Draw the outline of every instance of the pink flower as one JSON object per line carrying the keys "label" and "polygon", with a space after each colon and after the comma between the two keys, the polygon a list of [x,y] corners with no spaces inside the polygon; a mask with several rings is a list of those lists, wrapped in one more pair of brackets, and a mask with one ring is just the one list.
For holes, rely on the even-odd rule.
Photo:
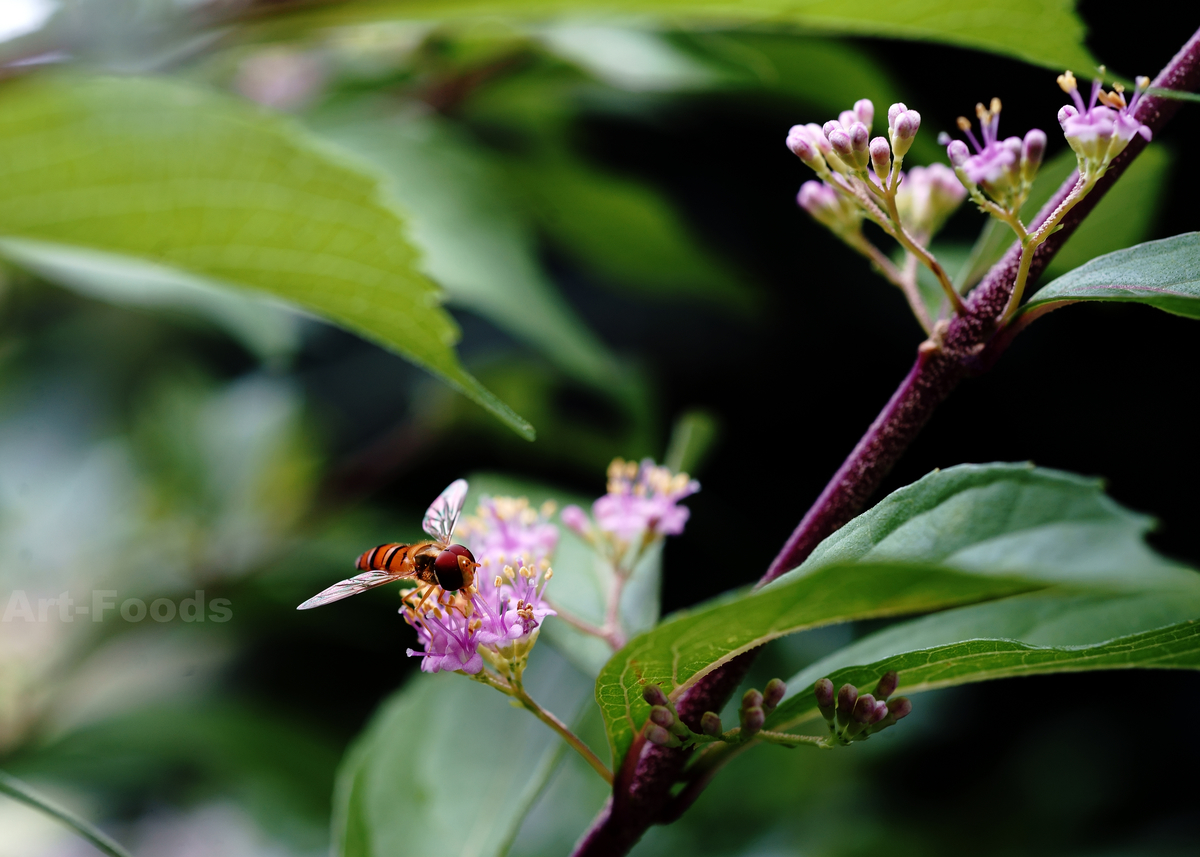
{"label": "pink flower", "polygon": [[469,674],[477,674],[483,669],[483,660],[478,651],[482,623],[472,618],[470,602],[459,595],[449,604],[420,604],[418,595],[423,591],[419,588],[405,598],[405,605],[400,611],[406,622],[415,628],[424,651],[407,650],[408,656],[423,657],[421,668],[424,672],[435,673],[443,670],[454,671],[461,670]]}
{"label": "pink flower", "polygon": [[1122,86],[1118,84],[1112,92],[1103,92],[1101,79],[1094,80],[1089,103],[1085,109],[1074,74],[1068,71],[1058,77],[1059,86],[1072,97],[1075,106],[1067,105],[1059,110],[1058,119],[1068,142],[1081,161],[1081,171],[1106,169],[1108,163],[1124,149],[1136,134],[1149,141],[1152,135],[1151,130],[1135,118],[1134,112],[1150,80],[1145,77],[1137,77],[1137,85],[1132,99],[1126,104]]}
{"label": "pink flower", "polygon": [[665,467],[656,466],[652,460],[644,459],[641,464],[615,459],[609,467],[608,493],[593,503],[593,514],[599,528],[627,541],[645,532],[660,535],[677,535],[682,533],[691,511],[678,504],[680,500],[699,491],[700,484],[683,473],[675,474]]}
{"label": "pink flower", "polygon": [[896,200],[901,219],[905,226],[923,235],[933,235],[965,198],[966,192],[951,169],[941,164],[934,164],[928,167],[915,166],[905,174],[898,188]]}
{"label": "pink flower", "polygon": [[973,156],[961,141],[949,139],[948,135],[940,136],[938,141],[948,145],[947,154],[960,179],[969,190],[980,185],[988,196],[1005,209],[1016,211],[1025,199],[1045,149],[1045,133],[1037,129],[1030,130],[1024,139],[1015,136],[1001,140],[998,136],[998,126],[1001,101],[994,97],[986,109],[981,103],[975,106],[983,140],[982,146],[972,131],[970,120],[959,116],[957,123],[975,149]]}

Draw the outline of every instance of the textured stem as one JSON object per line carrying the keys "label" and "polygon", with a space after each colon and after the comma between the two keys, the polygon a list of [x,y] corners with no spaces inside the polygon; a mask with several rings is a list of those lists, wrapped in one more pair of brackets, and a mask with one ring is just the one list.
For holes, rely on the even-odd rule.
{"label": "textured stem", "polygon": [[542,707],[525,692],[523,687],[518,686],[514,689],[513,696],[520,701],[523,706],[556,732],[609,784],[613,784],[613,775],[586,743],[572,732],[570,728],[553,714]]}
{"label": "textured stem", "polygon": [[[998,322],[1012,294],[1021,255],[1020,243],[1014,243],[968,298],[966,312],[951,319],[940,350],[919,350],[916,362],[891,399],[812,506],[763,577],[760,585],[799,565],[819,542],[857,514],[938,406],[963,377],[986,368],[982,355],[996,333]],[[619,778],[612,798],[576,846],[573,857],[613,857],[626,853],[650,825],[665,819],[672,787],[678,782],[688,757],[685,751],[636,743],[629,753],[638,755],[628,778]],[[1146,144],[1137,135],[1088,195],[1063,217],[1061,228],[1038,247],[1029,263],[1029,276],[1035,278]],[[747,652],[705,676],[676,704],[681,717],[697,732],[699,715],[708,710],[719,710],[744,677],[756,652]],[[1189,92],[1200,88],[1200,31],[1196,32],[1152,83],[1153,87]],[[1156,134],[1182,105],[1180,100],[1145,95],[1135,115]],[[1069,196],[1079,177],[1073,173],[1033,220],[1033,229],[1045,222]],[[671,806],[672,817],[687,807]]]}

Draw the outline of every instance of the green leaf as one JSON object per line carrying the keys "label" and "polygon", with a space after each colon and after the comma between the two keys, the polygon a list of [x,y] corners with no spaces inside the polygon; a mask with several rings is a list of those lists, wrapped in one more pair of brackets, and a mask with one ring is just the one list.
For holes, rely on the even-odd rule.
{"label": "green leaf", "polygon": [[277,301],[174,269],[126,256],[26,239],[0,239],[0,254],[47,280],[86,296],[116,305],[158,310],[201,318],[223,329],[264,361],[287,361],[300,347],[300,315]]}
{"label": "green leaf", "polygon": [[[344,760],[336,793],[334,841],[339,857],[490,857],[504,853],[527,810],[560,760],[566,745],[528,712],[510,705],[509,699],[493,689],[456,674],[418,675],[383,704]],[[587,699],[589,681],[546,647],[536,648],[526,675],[531,696],[569,723]]]}
{"label": "green leaf", "polygon": [[825,33],[937,41],[1004,54],[1055,69],[1070,67],[1092,68],[1096,63],[1084,45],[1085,29],[1070,0],[983,0],[972,4],[968,12],[951,0],[915,0],[903,4],[874,0],[856,4],[800,2],[793,0],[644,0],[361,0],[340,3],[329,9],[297,13],[297,20],[314,27],[393,18],[462,20],[481,16],[538,19],[563,15],[579,18],[632,14],[669,20],[672,25],[711,27],[715,25],[766,24],[776,27],[793,27]]}
{"label": "green leaf", "polygon": [[902,670],[901,683],[908,691],[1032,672],[1142,666],[1192,666],[1191,641],[1180,647],[1165,636],[1171,656],[1160,657],[1154,633],[1163,628],[1186,629],[1200,613],[1200,575],[1171,563],[1150,550],[1142,540],[1154,521],[1124,509],[1103,494],[1101,483],[1059,472],[1018,465],[966,465],[933,473],[892,495],[825,541],[799,571],[822,568],[826,563],[908,561],[923,555],[942,564],[977,573],[1015,572],[1094,587],[1059,587],[947,611],[898,624],[846,646],[791,678],[789,687],[803,690],[782,704],[770,721],[776,729],[810,713],[808,688],[822,676],[866,684],[888,669]]}
{"label": "green leaf", "polygon": [[43,797],[23,782],[0,770],[0,793],[25,804],[61,822],[109,857],[130,857],[129,852],[97,828],[63,808]]}
{"label": "green leaf", "polygon": [[385,187],[402,208],[411,227],[411,238],[423,253],[422,269],[445,288],[452,304],[475,311],[538,350],[558,366],[579,379],[596,386],[606,385],[618,371],[617,361],[566,302],[545,275],[537,259],[534,238],[520,211],[508,202],[500,188],[501,180],[483,152],[436,118],[399,114],[387,105],[370,104],[348,111],[330,111],[311,117],[309,122],[321,133],[366,160],[385,177]]}
{"label": "green leaf", "polygon": [[[973,682],[1037,674],[1137,668],[1170,669],[1200,669],[1200,624],[1192,619],[1173,625],[1088,646],[1034,646],[1008,639],[972,639],[943,646],[906,652],[864,665],[823,672],[838,686],[847,683],[870,687],[885,671],[894,670],[900,674],[897,693],[906,695]],[[766,729],[785,730],[819,715],[811,683],[803,686],[797,678],[789,686],[802,686],[801,691],[783,702],[767,721]]]}
{"label": "green leaf", "polygon": [[1058,278],[1037,292],[1024,307],[1024,311],[1054,303],[1086,300],[1101,301],[1137,302],[1189,318],[1200,318],[1200,232],[1191,232],[1160,240],[1148,242],[1101,256]]}
{"label": "green leaf", "polygon": [[619,767],[635,735],[647,718],[650,710],[641,695],[644,684],[657,684],[675,699],[706,674],[740,654],[782,636],[825,625],[859,619],[929,611],[1005,596],[1038,588],[1043,584],[1000,577],[987,578],[924,565],[864,564],[828,566],[803,576],[784,577],[753,593],[737,593],[674,616],[651,631],[632,640],[605,665],[596,683],[596,694],[612,746],[614,769]]}
{"label": "green leaf", "polygon": [[232,100],[197,88],[155,79],[58,77],[8,83],[0,92],[0,236],[33,239],[129,256],[280,297],[407,357],[480,403],[529,439],[533,429],[477,382],[458,362],[453,349],[459,333],[452,319],[439,308],[437,288],[418,272],[400,220],[381,200],[376,182],[333,158],[289,124]]}
{"label": "green leaf", "polygon": [[753,306],[755,296],[733,271],[695,239],[665,198],[641,184],[596,170],[561,152],[528,159],[509,159],[512,190],[524,197],[535,219],[551,240],[613,284],[667,296],[690,296],[747,311]]}
{"label": "green leaf", "polygon": [[716,417],[708,411],[701,409],[694,409],[685,412],[676,420],[664,460],[664,465],[676,472],[686,472],[694,475],[697,469],[709,454],[718,434],[718,425]]}

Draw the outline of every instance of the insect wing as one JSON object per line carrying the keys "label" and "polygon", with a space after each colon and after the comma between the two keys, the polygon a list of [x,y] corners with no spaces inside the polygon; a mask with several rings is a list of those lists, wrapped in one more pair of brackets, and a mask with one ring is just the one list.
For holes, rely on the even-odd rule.
{"label": "insect wing", "polygon": [[384,570],[371,570],[339,582],[329,587],[298,606],[297,610],[307,610],[340,600],[396,580],[402,579],[405,575],[400,575]]}
{"label": "insect wing", "polygon": [[425,532],[440,542],[449,543],[463,506],[468,488],[468,482],[459,478],[449,485],[430,506],[423,519],[422,527]]}

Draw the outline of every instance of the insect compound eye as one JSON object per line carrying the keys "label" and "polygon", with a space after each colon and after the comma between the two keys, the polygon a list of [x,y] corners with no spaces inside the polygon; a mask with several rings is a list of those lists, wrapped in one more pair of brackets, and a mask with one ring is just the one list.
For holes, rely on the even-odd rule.
{"label": "insect compound eye", "polygon": [[460,555],[453,549],[460,546],[455,545],[439,554],[434,562],[434,568],[440,587],[447,591],[456,591],[462,588],[464,584],[464,576],[458,561]]}
{"label": "insect compound eye", "polygon": [[475,565],[476,561],[471,551],[464,546],[459,544],[453,544],[448,547],[446,552],[454,553],[456,555],[466,557],[468,561]]}

